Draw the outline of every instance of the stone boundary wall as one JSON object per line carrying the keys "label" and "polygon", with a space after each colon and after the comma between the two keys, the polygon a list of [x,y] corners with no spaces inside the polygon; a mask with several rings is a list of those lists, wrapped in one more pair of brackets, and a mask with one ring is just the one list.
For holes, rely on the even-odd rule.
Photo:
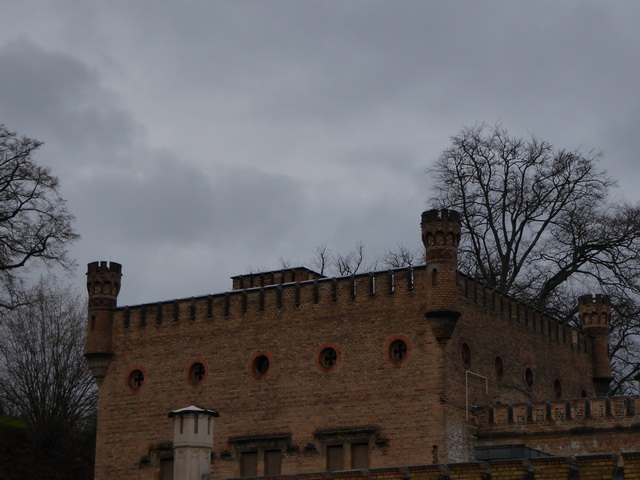
{"label": "stone boundary wall", "polygon": [[403,468],[390,468],[306,474],[260,478],[274,480],[441,480],[601,480],[640,480],[640,452],[629,452],[620,454],[590,455],[571,457],[551,457],[530,459],[504,460],[438,465],[415,466]]}

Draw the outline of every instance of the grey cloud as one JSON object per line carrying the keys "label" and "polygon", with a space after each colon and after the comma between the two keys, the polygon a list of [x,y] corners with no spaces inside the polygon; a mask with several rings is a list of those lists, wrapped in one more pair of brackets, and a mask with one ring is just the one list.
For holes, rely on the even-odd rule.
{"label": "grey cloud", "polygon": [[[73,249],[80,262],[110,258],[125,264],[123,302],[141,302],[228,289],[227,278],[252,266],[277,267],[278,256],[303,264],[313,247],[323,243],[338,251],[346,251],[362,239],[373,256],[399,244],[419,246],[418,218],[426,203],[430,179],[421,173],[464,124],[501,121],[515,135],[535,134],[566,148],[602,149],[607,157],[603,165],[633,190],[640,107],[637,97],[640,66],[635,60],[640,40],[634,19],[640,8],[630,2],[621,7],[594,1],[535,2],[527,5],[502,1],[470,2],[307,1],[287,0],[218,2],[113,2],[97,5],[67,0],[62,10],[46,2],[36,2],[38,8],[14,7],[0,21],[0,112],[8,126],[47,142],[38,157],[59,175],[84,239]],[[22,18],[18,25],[6,18]]]}

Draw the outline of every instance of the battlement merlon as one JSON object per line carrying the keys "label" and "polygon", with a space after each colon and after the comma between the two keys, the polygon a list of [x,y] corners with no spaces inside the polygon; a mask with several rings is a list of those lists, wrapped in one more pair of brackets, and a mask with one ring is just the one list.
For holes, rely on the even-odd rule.
{"label": "battlement merlon", "polygon": [[601,335],[608,336],[608,331],[610,322],[611,308],[610,298],[608,295],[599,294],[595,295],[583,295],[578,298],[578,309],[580,322],[584,330],[595,336]]}
{"label": "battlement merlon", "polygon": [[452,222],[458,224],[460,223],[460,214],[456,210],[448,209],[431,209],[422,213],[422,222],[445,221]]}
{"label": "battlement merlon", "polygon": [[96,261],[88,264],[88,275],[92,273],[100,273],[98,272],[107,273],[115,273],[121,275],[122,269],[122,265],[118,263],[114,262],[104,261]]}
{"label": "battlement merlon", "polygon": [[326,278],[325,276],[306,267],[297,267],[293,268],[287,268],[265,272],[258,272],[235,276],[231,277],[233,290],[241,290],[249,288],[262,287],[317,279]]}
{"label": "battlement merlon", "polygon": [[440,209],[433,209],[422,212],[421,222],[422,238],[425,248],[446,246],[453,247],[457,250],[459,244],[461,228],[460,225],[460,215],[456,210]]}
{"label": "battlement merlon", "polygon": [[88,264],[87,274],[87,289],[89,296],[89,308],[107,309],[116,307],[117,299],[120,289],[122,273],[122,265],[115,262],[99,261],[101,262],[92,262]]}

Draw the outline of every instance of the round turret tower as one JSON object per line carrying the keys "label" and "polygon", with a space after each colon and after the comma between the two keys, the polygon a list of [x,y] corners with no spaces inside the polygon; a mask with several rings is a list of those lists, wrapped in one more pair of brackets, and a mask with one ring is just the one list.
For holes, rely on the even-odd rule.
{"label": "round turret tower", "polygon": [[112,355],[113,310],[116,306],[122,276],[120,264],[113,262],[93,262],[88,264],[87,279],[88,301],[88,323],[87,338],[85,350],[85,358],[94,377],[99,385],[106,374]]}
{"label": "round turret tower", "polygon": [[611,381],[611,369],[608,343],[609,337],[611,310],[610,299],[608,295],[586,295],[578,297],[578,309],[579,317],[583,330],[592,337],[593,380],[595,391],[598,396],[605,396],[608,391],[609,385]]}
{"label": "round turret tower", "polygon": [[457,261],[461,230],[460,225],[460,216],[457,211],[445,209],[436,209],[423,212],[421,225],[423,242],[426,250],[426,264],[428,284],[427,291],[427,309],[426,316],[438,341],[446,341],[451,337],[460,314],[457,308],[458,287],[457,282]]}

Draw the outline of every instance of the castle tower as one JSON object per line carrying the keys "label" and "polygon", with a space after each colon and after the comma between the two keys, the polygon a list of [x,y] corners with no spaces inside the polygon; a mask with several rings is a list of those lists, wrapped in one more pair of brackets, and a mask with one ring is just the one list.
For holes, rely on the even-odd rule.
{"label": "castle tower", "polygon": [[117,304],[117,296],[120,290],[121,272],[121,265],[116,262],[93,262],[88,264],[87,280],[88,300],[88,322],[87,339],[85,349],[85,359],[99,386],[106,373],[113,353],[112,347],[113,310]]}
{"label": "castle tower", "polygon": [[611,379],[611,370],[608,346],[611,310],[610,299],[608,295],[585,295],[578,298],[578,309],[579,317],[582,327],[585,332],[593,337],[593,347],[592,351],[593,361],[593,380],[595,391],[598,396],[606,396]]}
{"label": "castle tower", "polygon": [[460,239],[460,218],[459,213],[453,210],[441,209],[434,209],[422,213],[422,239],[426,249],[426,263],[428,283],[427,292],[427,309],[426,316],[438,341],[445,341],[450,338],[455,328],[460,313],[457,309],[457,297],[458,293],[457,278],[457,263],[458,247]]}

